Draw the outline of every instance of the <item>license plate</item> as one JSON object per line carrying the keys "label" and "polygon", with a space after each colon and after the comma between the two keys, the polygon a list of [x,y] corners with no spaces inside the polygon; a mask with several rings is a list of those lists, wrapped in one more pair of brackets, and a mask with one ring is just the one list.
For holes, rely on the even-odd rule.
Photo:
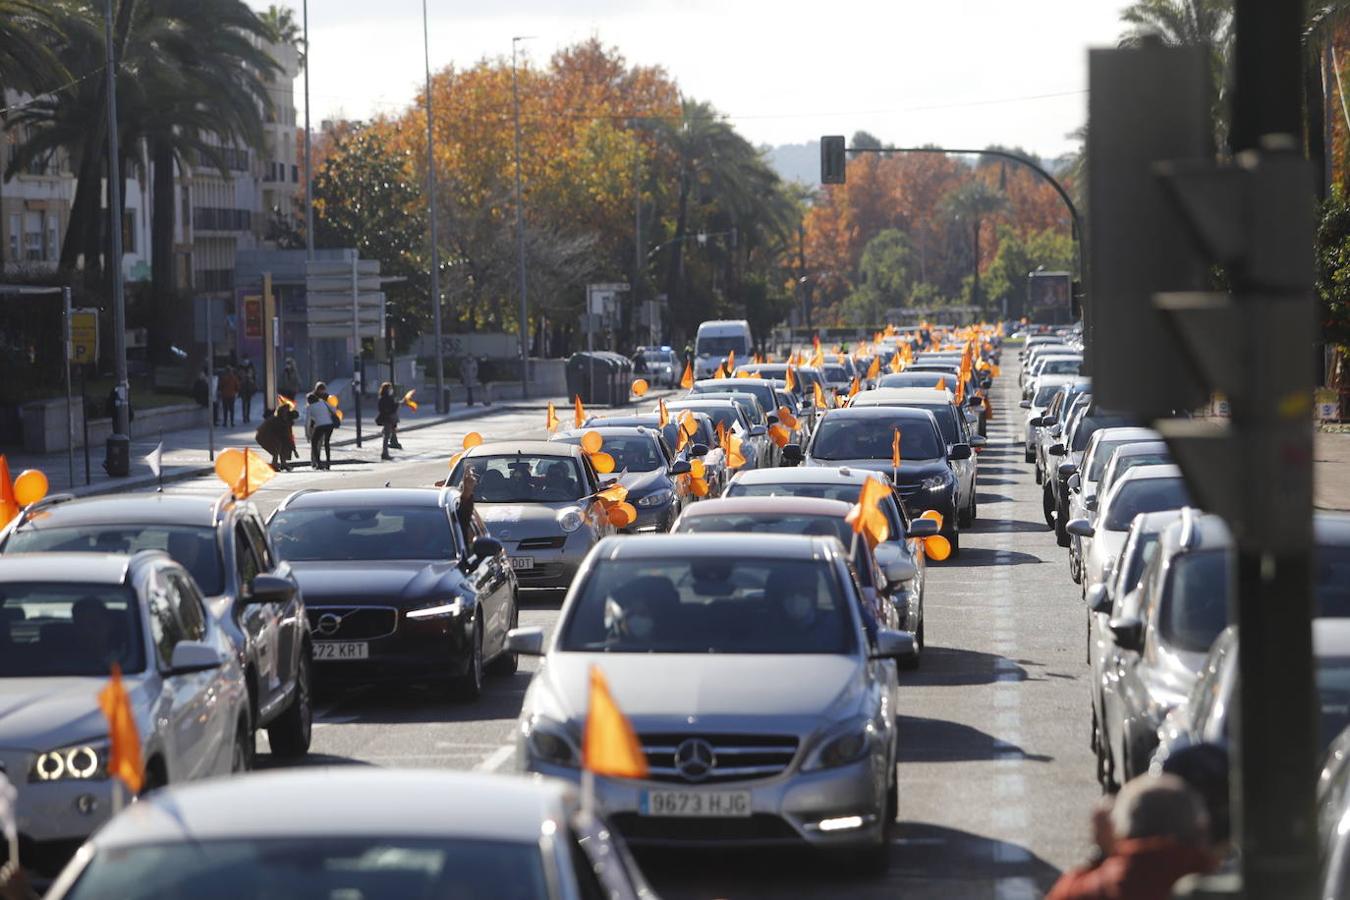
{"label": "license plate", "polygon": [[751,813],[750,791],[711,791],[649,790],[642,793],[639,813],[644,816],[661,817],[735,818],[749,817]]}
{"label": "license plate", "polygon": [[369,646],[367,642],[333,642],[315,641],[313,645],[313,658],[317,660],[334,661],[367,659],[369,655]]}
{"label": "license plate", "polygon": [[511,567],[515,570],[530,570],[534,568],[534,561],[532,557],[510,557],[510,561]]}

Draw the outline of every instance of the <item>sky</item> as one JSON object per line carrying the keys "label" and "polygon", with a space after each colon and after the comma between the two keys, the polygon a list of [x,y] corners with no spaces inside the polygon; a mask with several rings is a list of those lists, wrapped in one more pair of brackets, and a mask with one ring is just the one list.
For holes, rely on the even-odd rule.
{"label": "sky", "polygon": [[[555,50],[593,37],[616,49],[632,64],[664,66],[688,97],[712,102],[752,143],[773,145],[806,142],[824,134],[868,131],[896,145],[928,143],[957,147],[1002,144],[1054,157],[1074,149],[1069,135],[1086,117],[1086,50],[1114,44],[1121,31],[1118,14],[1128,0],[622,0],[428,0],[432,69],[510,55],[513,36],[530,36],[519,45],[535,64],[544,64]],[[314,121],[398,113],[413,100],[423,77],[422,0],[309,0]],[[272,2],[291,3],[299,16],[301,0],[246,0],[260,10]],[[296,82],[297,110],[303,116],[301,81]]]}

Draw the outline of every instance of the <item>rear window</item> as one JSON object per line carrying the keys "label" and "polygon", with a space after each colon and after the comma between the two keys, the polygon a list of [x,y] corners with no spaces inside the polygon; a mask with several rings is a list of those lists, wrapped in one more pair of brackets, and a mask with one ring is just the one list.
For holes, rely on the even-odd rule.
{"label": "rear window", "polygon": [[1180,509],[1190,503],[1189,496],[1182,478],[1149,478],[1121,484],[1114,491],[1110,499],[1110,506],[1103,526],[1106,530],[1123,531],[1128,529],[1133,518],[1138,514]]}
{"label": "rear window", "polygon": [[91,584],[7,583],[0,586],[0,677],[106,677],[115,663],[126,673],[142,672],[146,667],[138,601],[130,588]]}
{"label": "rear window", "polygon": [[456,552],[450,521],[444,508],[428,507],[326,507],[289,509],[278,512],[268,527],[279,555],[289,561],[338,561],[447,560],[455,558]]}
{"label": "rear window", "polygon": [[162,550],[190,572],[203,594],[209,596],[221,595],[225,589],[225,575],[214,528],[164,525],[131,525],[110,526],[90,525],[85,526],[28,528],[14,533],[4,546],[5,553],[87,552],[98,553],[132,554],[145,550]]}
{"label": "rear window", "polygon": [[[856,503],[860,495],[861,484],[766,483],[752,484],[738,482],[729,485],[725,493],[726,497],[806,497]],[[892,540],[897,540],[906,532],[892,494],[892,502],[883,503],[882,508],[886,515]]]}
{"label": "rear window", "polygon": [[[610,455],[615,461],[615,471],[648,472],[665,467],[665,461],[654,436],[642,435],[618,435],[601,433],[603,437],[602,451]],[[579,446],[581,439],[580,435],[559,438],[561,442]]]}
{"label": "rear window", "polygon": [[901,432],[901,457],[908,460],[933,459],[945,456],[945,448],[940,445],[941,438],[930,422],[910,416],[847,417],[835,414],[825,416],[817,427],[817,433],[811,445],[811,455],[819,460],[891,459],[894,429],[899,428]]}

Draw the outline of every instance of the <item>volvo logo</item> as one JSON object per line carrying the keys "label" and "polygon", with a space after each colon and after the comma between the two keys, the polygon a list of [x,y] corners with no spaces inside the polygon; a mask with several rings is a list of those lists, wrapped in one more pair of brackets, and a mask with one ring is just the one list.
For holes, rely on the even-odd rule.
{"label": "volvo logo", "polygon": [[325,613],[319,618],[316,626],[319,633],[325,636],[333,636],[339,631],[342,621],[342,617],[332,613]]}
{"label": "volvo logo", "polygon": [[674,755],[674,767],[688,782],[701,782],[710,775],[716,763],[716,758],[712,747],[707,741],[700,738],[694,738],[683,741],[677,748]]}

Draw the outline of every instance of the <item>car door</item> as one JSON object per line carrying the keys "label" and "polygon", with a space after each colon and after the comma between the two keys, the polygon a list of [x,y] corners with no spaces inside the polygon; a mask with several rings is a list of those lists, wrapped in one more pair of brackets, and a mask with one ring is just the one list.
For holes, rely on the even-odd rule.
{"label": "car door", "polygon": [[[273,657],[272,675],[275,679],[275,688],[268,691],[274,696],[285,695],[290,689],[296,678],[303,648],[303,632],[305,621],[302,599],[298,589],[291,601],[284,606],[273,604],[262,604],[270,609],[274,623],[264,628],[275,627],[275,638],[272,642]],[[240,519],[243,530],[262,573],[290,578],[289,567],[282,565],[273,552],[265,530],[256,512],[251,511]]]}
{"label": "car door", "polygon": [[[967,459],[954,462],[954,467],[959,480],[961,496],[960,504],[964,508],[969,502],[976,489],[976,459],[972,448],[971,456]],[[953,407],[953,417],[956,423],[958,442],[970,445],[971,433],[967,423],[959,408]]]}
{"label": "car door", "polygon": [[[466,574],[475,591],[484,622],[484,653],[488,656],[494,655],[504,647],[506,633],[511,627],[511,595],[509,578],[504,554],[495,554],[476,561]],[[465,559],[471,558],[473,545],[478,538],[489,536],[488,528],[476,512],[470,517],[468,534],[456,535],[465,549]],[[451,518],[457,523],[458,515]],[[454,528],[458,531],[458,524],[454,524]]]}
{"label": "car door", "polygon": [[1149,623],[1154,620],[1159,592],[1156,584],[1160,571],[1159,554],[1152,561],[1142,581],[1138,618],[1144,622],[1142,651],[1138,652],[1122,647],[1113,641],[1115,652],[1114,694],[1107,698],[1109,720],[1117,780],[1121,780],[1129,774],[1131,767],[1137,767],[1141,761],[1128,759],[1129,746],[1139,727],[1138,723],[1146,719],[1150,703],[1150,694],[1147,683],[1146,658],[1156,637]]}
{"label": "car door", "polygon": [[[275,604],[243,604],[237,597],[236,601],[238,621],[248,637],[251,654],[248,664],[252,667],[251,690],[256,694],[252,697],[254,713],[268,709],[283,691],[278,652],[281,612]],[[242,593],[265,568],[254,543],[244,525],[241,517],[235,521],[231,534],[234,566],[239,591]]]}
{"label": "car door", "polygon": [[[201,732],[196,761],[199,767],[197,777],[228,773],[232,770],[235,726],[230,698],[238,686],[229,680],[237,677],[238,670],[231,666],[221,666],[189,676],[195,680],[198,693],[194,701],[199,711],[197,724]],[[220,636],[207,631],[212,627],[199,589],[184,571],[170,570],[166,575],[174,589],[177,613],[186,640],[216,643]]]}
{"label": "car door", "polygon": [[180,585],[169,578],[169,570],[161,568],[150,574],[147,585],[147,601],[151,634],[156,650],[156,664],[161,675],[160,690],[154,719],[165,754],[169,782],[201,778],[209,769],[211,760],[206,743],[209,737],[211,717],[206,707],[207,696],[204,688],[210,677],[203,673],[171,674],[173,648],[189,637],[178,612]]}

